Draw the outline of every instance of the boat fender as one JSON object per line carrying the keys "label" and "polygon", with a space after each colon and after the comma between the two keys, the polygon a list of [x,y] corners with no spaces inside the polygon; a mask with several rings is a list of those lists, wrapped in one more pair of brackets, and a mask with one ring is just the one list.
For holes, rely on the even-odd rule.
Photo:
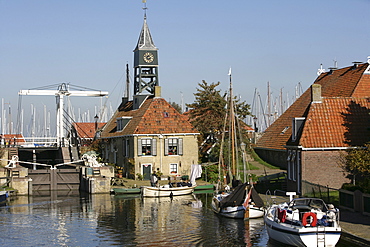
{"label": "boat fender", "polygon": [[307,221],[308,217],[312,217],[312,223],[311,221],[310,226],[314,226],[312,227],[316,226],[317,222],[317,217],[315,213],[311,212],[308,212],[304,214],[302,220],[302,225],[305,226],[309,223]]}
{"label": "boat fender", "polygon": [[279,207],[278,209],[278,218],[280,221],[280,222],[284,223],[286,220],[286,210],[283,209],[282,211]]}
{"label": "boat fender", "polygon": [[213,198],[214,203],[216,207],[216,211],[219,213],[221,210],[219,203],[219,201],[215,198]]}

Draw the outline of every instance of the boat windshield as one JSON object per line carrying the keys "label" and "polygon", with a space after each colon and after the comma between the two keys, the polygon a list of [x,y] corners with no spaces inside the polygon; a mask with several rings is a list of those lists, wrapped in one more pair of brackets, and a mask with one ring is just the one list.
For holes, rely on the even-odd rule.
{"label": "boat windshield", "polygon": [[324,212],[328,211],[327,207],[323,200],[316,198],[300,198],[292,200],[289,204],[289,207],[294,208],[313,208],[321,210],[323,212]]}

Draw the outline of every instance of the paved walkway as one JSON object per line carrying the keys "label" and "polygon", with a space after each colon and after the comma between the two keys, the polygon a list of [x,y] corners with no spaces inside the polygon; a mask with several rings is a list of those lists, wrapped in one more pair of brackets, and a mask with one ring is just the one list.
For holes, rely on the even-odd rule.
{"label": "paved walkway", "polygon": [[343,210],[340,213],[340,224],[342,228],[342,237],[350,241],[354,241],[357,245],[362,246],[370,246],[370,216],[365,216],[360,213]]}

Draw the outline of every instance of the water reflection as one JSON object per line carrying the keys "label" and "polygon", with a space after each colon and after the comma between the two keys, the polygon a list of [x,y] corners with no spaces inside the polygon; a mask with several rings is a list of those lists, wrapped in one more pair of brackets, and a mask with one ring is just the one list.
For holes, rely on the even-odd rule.
{"label": "water reflection", "polygon": [[14,197],[4,206],[0,208],[0,230],[2,234],[0,241],[0,246],[153,246],[276,246],[276,243],[269,242],[267,234],[262,219],[254,219],[248,221],[229,219],[215,215],[210,207],[212,194],[200,194],[169,198],[142,198],[138,196],[117,196],[104,194],[94,195],[81,194],[77,192],[64,192],[52,193],[48,192],[31,197],[22,196]]}

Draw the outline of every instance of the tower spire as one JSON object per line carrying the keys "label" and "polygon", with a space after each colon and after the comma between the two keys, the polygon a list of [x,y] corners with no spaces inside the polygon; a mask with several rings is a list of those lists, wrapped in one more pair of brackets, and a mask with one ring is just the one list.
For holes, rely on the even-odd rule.
{"label": "tower spire", "polygon": [[137,44],[134,50],[134,95],[139,95],[145,93],[145,91],[151,95],[154,95],[156,86],[159,86],[158,73],[158,56],[157,52],[158,48],[154,44],[147,22],[146,10],[147,10],[146,4],[146,0],[143,0],[144,6],[143,8],[144,12],[144,19],[142,28],[139,37]]}

